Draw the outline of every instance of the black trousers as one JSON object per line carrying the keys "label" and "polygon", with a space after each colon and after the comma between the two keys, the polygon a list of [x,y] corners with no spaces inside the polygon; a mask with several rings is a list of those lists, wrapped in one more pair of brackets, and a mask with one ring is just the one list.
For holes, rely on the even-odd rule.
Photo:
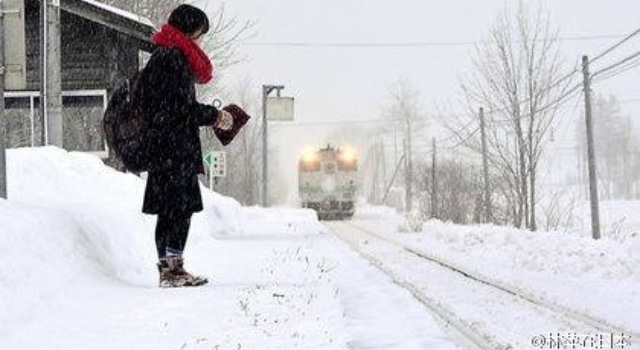
{"label": "black trousers", "polygon": [[187,241],[191,220],[192,213],[172,213],[170,214],[160,214],[158,217],[155,234],[157,250],[159,259],[165,258],[167,253],[167,249],[177,252],[182,252],[184,249]]}

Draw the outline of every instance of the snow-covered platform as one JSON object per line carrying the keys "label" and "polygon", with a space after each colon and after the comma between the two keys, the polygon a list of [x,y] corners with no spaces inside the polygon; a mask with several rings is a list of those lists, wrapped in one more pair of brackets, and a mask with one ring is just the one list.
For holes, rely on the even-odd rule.
{"label": "snow-covered platform", "polygon": [[81,153],[68,153],[55,148],[9,150],[9,201],[0,200],[0,244],[3,248],[0,270],[0,316],[2,349],[278,349],[457,349],[455,345],[423,306],[407,291],[394,284],[387,276],[360,257],[316,220],[312,212],[303,210],[243,208],[234,201],[203,189],[205,211],[195,216],[186,252],[187,265],[196,273],[209,276],[213,282],[203,288],[158,289],[153,234],[155,217],[140,215],[144,181],[132,175],[125,175],[104,167],[98,158]]}

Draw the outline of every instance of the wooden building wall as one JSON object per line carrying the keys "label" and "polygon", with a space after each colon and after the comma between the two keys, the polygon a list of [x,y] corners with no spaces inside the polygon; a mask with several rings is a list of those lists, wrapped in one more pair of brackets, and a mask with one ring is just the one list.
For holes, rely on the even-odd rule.
{"label": "wooden building wall", "polygon": [[[133,74],[138,70],[139,62],[140,41],[103,25],[61,10],[61,73],[63,91],[80,90],[107,90],[107,95],[122,81]],[[63,147],[68,150],[93,151],[105,150],[100,125],[104,100],[100,97],[64,96],[63,101]],[[43,121],[38,109],[38,98],[34,97],[35,107],[32,120],[28,97],[5,99],[7,106],[8,147],[23,147],[43,144]],[[27,61],[27,91],[39,91],[40,63],[40,35],[39,26],[40,0],[25,0],[25,29]]]}
{"label": "wooden building wall", "polygon": [[[62,90],[111,89],[120,81],[135,73],[138,68],[138,47],[135,41],[123,34],[111,29],[78,16],[61,11],[61,34]],[[25,15],[27,62],[27,90],[35,91],[39,90],[39,1],[31,0],[25,0]]]}

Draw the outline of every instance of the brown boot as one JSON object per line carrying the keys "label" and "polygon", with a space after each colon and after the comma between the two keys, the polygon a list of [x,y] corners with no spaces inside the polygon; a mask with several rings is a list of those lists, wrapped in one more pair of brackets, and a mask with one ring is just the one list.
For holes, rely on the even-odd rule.
{"label": "brown boot", "polygon": [[190,286],[200,286],[208,283],[208,279],[200,276],[193,276],[184,269],[184,262],[181,256],[174,256],[162,261],[158,264],[159,274],[159,286],[162,288],[185,287]]}
{"label": "brown boot", "polygon": [[180,282],[178,276],[173,273],[170,268],[167,261],[163,259],[157,265],[159,273],[159,287],[163,288],[180,287]]}

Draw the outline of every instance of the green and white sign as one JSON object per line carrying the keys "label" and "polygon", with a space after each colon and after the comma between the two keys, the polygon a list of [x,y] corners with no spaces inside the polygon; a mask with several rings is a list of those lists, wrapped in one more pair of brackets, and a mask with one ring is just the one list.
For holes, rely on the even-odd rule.
{"label": "green and white sign", "polygon": [[226,177],[226,151],[212,151],[207,153],[204,157],[204,164],[208,167],[210,172],[213,177]]}

